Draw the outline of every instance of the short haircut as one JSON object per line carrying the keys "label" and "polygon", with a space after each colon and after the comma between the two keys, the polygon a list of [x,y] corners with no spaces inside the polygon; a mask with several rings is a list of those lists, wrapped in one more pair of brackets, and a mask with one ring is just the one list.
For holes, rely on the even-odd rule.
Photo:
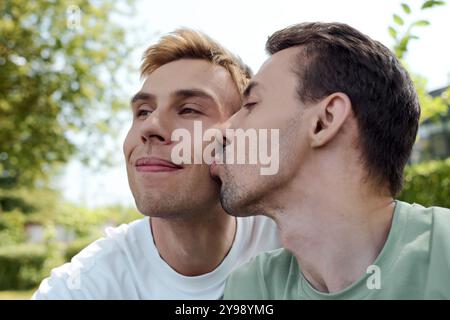
{"label": "short haircut", "polygon": [[420,114],[420,108],[417,95],[412,82],[406,71],[392,52],[379,42],[373,40],[350,26],[340,23],[316,23],[298,23],[276,32],[266,42],[266,50],[271,54],[295,46],[300,46],[299,54],[295,61],[294,71],[299,79],[297,90],[300,101],[306,103],[319,101],[335,92],[345,93],[351,101],[360,134],[359,139],[362,150],[362,159],[370,177],[375,178],[377,185],[388,186],[393,197],[401,190],[403,181],[403,171],[411,152],[417,133]]}
{"label": "short haircut", "polygon": [[141,76],[143,77],[151,73],[161,66],[174,61],[182,59],[200,59],[208,61],[213,64],[221,66],[226,69],[229,73],[241,96],[252,75],[251,69],[246,65],[242,61],[239,57],[233,54],[217,42],[202,32],[186,28],[180,28],[164,36],[155,44],[146,49],[143,56],[143,61],[141,67]]}

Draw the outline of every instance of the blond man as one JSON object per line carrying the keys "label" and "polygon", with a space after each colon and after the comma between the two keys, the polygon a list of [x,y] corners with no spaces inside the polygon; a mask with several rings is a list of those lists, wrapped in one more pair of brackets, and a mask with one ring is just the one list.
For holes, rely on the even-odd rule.
{"label": "blond man", "polygon": [[90,245],[73,258],[71,262],[53,270],[50,277],[44,280],[32,298],[39,299],[215,299],[222,297],[226,278],[229,273],[258,253],[280,247],[276,227],[272,220],[265,217],[238,218],[227,215],[220,205],[218,184],[210,176],[208,164],[177,164],[172,161],[171,153],[176,143],[171,139],[173,130],[182,128],[193,134],[194,123],[200,121],[204,129],[220,126],[224,122],[240,108],[242,93],[250,77],[249,69],[235,56],[215,41],[200,32],[187,29],[181,29],[163,37],[145,51],[141,68],[141,75],[145,80],[141,89],[132,99],[133,122],[124,143],[123,149],[126,161],[129,184],[138,209],[145,217],[141,219],[106,232],[106,236]]}

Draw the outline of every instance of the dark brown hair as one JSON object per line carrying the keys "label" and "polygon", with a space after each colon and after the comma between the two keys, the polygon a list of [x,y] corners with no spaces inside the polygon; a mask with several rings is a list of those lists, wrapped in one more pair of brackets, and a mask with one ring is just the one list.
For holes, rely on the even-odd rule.
{"label": "dark brown hair", "polygon": [[401,190],[403,179],[403,171],[411,152],[417,134],[420,111],[417,95],[411,80],[406,71],[392,52],[379,42],[373,40],[350,26],[340,23],[300,23],[275,32],[267,41],[266,48],[270,54],[295,46],[301,46],[293,71],[299,76],[298,91],[299,99],[305,103],[316,102],[335,92],[345,93],[350,99],[358,124],[363,161],[370,175],[381,185],[387,185],[393,197]]}

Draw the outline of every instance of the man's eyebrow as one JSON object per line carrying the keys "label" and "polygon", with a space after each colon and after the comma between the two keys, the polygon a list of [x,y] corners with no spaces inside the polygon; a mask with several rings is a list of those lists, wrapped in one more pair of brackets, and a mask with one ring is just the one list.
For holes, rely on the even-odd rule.
{"label": "man's eyebrow", "polygon": [[253,81],[249,83],[243,93],[243,97],[245,98],[249,98],[248,97],[251,93],[252,89],[256,88],[255,87],[259,85],[259,83],[255,82],[253,82]]}
{"label": "man's eyebrow", "polygon": [[[193,97],[197,97],[211,100],[217,104],[217,102],[215,98],[211,95],[204,91],[200,89],[179,89],[181,90],[177,90],[170,94],[172,98],[181,99],[183,99]],[[135,103],[135,102],[139,100],[150,101],[154,101],[156,100],[156,96],[152,94],[143,92],[137,92],[132,98],[130,102],[131,105]]]}
{"label": "man's eyebrow", "polygon": [[130,102],[132,104],[139,100],[144,100],[148,101],[151,100],[155,100],[155,96],[153,94],[142,92],[137,92],[132,98]]}
{"label": "man's eyebrow", "polygon": [[211,100],[215,102],[216,102],[216,99],[211,95],[204,91],[200,89],[179,89],[181,90],[177,90],[171,94],[172,97],[179,98],[184,98],[197,97]]}

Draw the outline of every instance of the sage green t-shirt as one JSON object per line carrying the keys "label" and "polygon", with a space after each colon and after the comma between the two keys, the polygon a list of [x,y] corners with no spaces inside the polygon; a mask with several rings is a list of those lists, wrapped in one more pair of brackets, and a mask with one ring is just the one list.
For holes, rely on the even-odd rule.
{"label": "sage green t-shirt", "polygon": [[341,291],[333,293],[323,293],[315,290],[303,276],[296,259],[287,249],[280,249],[264,253],[259,255],[232,273],[228,278],[224,294],[224,299],[450,299],[450,209],[435,207],[425,208],[419,205],[396,201],[392,225],[386,242],[378,257],[368,269],[366,273],[350,286]]}

